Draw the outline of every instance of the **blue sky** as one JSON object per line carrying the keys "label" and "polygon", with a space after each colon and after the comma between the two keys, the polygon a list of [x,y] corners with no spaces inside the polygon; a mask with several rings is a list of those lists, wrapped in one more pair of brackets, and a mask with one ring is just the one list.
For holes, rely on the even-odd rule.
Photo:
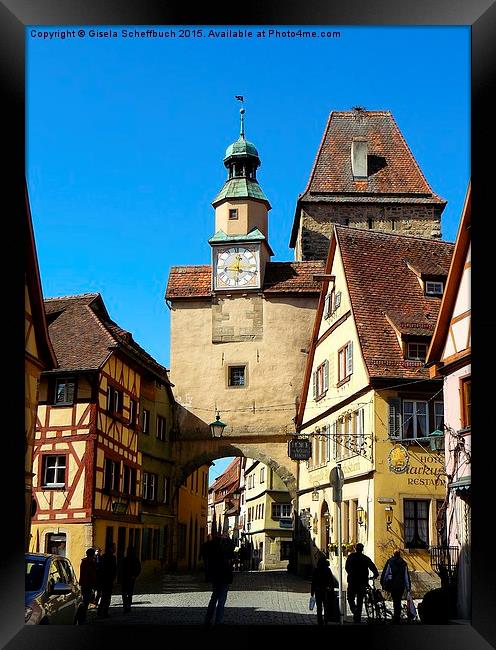
{"label": "blue sky", "polygon": [[[246,138],[256,144],[263,162],[257,178],[271,203],[269,234],[276,261],[294,259],[288,244],[297,196],[304,190],[329,113],[359,105],[371,110],[390,110],[433,190],[448,201],[442,220],[443,238],[454,242],[470,173],[470,31],[468,27],[341,27],[341,38],[272,38],[255,36],[263,27],[250,27],[253,38],[208,38],[205,26],[202,37],[179,38],[180,27],[171,27],[176,38],[123,38],[120,27],[116,38],[90,37],[88,26],[85,37],[43,38],[33,33],[70,29],[44,26],[37,29],[27,28],[27,177],[44,297],[100,291],[113,320],[132,332],[135,339],[162,364],[169,366],[169,314],[163,298],[171,265],[210,263],[210,248],[207,241],[214,233],[214,213],[211,203],[227,176],[222,161],[226,147],[239,136],[239,104],[233,96],[245,95]],[[213,475],[220,473],[224,464],[217,460]]]}

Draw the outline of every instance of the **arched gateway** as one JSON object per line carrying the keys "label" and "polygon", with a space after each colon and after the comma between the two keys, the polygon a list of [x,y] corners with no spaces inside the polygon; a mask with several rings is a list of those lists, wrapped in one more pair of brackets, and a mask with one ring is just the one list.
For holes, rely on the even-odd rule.
{"label": "arched gateway", "polygon": [[194,470],[215,460],[225,457],[244,457],[259,461],[270,467],[281,479],[285,485],[292,499],[296,497],[296,462],[291,460],[287,455],[287,444],[278,440],[270,444],[270,441],[245,439],[237,440],[183,440],[177,444],[177,469],[176,487],[179,487]]}

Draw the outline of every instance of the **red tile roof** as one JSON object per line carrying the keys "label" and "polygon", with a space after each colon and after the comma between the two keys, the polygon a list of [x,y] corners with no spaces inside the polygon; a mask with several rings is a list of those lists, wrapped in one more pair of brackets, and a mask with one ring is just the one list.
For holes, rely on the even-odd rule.
{"label": "red tile roof", "polygon": [[154,374],[166,384],[170,386],[166,368],[157,362],[134,340],[131,333],[124,330],[111,320],[99,292],[65,297],[49,298],[44,301],[49,333],[61,369],[74,370],[97,369],[101,367],[112,352],[117,349]]}
{"label": "red tile roof", "polygon": [[433,264],[447,276],[454,247],[452,243],[368,230],[364,230],[335,225],[334,230],[342,259],[353,312],[366,365],[371,377],[428,378],[429,374],[422,362],[405,360],[395,332],[395,327],[403,334],[418,336],[430,336],[433,332],[440,306],[440,299],[425,295],[415,274],[407,264],[407,260],[417,268],[423,268]]}
{"label": "red tile roof", "polygon": [[[419,194],[443,204],[444,200],[434,194],[418,165],[392,115],[389,111],[353,111],[331,112],[302,200],[307,193],[342,193],[351,194],[362,193],[385,194]],[[351,164],[351,142],[357,137],[366,139],[368,143],[368,163],[369,175],[367,181],[354,181]]]}
{"label": "red tile roof", "polygon": [[[305,201],[330,203],[407,204],[434,204],[443,209],[447,202],[433,192],[422,172],[390,111],[352,111],[331,111],[304,193],[298,198],[289,246],[295,246],[299,226],[301,201]],[[351,148],[354,137],[366,139],[368,143],[368,178],[364,180],[354,180],[351,162]]]}
{"label": "red tile roof", "polygon": [[[324,261],[291,262],[268,262],[264,280],[263,292],[267,294],[319,294],[321,285],[313,279],[313,274],[322,273],[324,266]],[[171,268],[165,298],[169,300],[188,298],[194,299],[211,297],[212,271],[210,265],[201,265],[197,266],[175,266]]]}

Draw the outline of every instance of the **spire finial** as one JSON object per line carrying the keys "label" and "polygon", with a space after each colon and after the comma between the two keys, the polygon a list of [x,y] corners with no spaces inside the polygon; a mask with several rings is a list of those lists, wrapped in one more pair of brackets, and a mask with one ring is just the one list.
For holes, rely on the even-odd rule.
{"label": "spire finial", "polygon": [[240,109],[240,137],[245,138],[244,129],[244,120],[243,116],[245,112],[244,106],[243,101],[244,103],[244,97],[239,95],[234,98],[242,103],[242,107]]}

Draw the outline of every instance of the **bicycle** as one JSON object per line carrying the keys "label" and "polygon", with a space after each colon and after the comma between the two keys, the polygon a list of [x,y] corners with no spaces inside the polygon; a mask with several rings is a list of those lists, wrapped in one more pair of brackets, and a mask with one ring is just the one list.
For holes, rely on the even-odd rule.
{"label": "bicycle", "polygon": [[[393,619],[393,611],[387,605],[381,590],[375,587],[375,578],[369,578],[373,585],[367,585],[364,598],[364,602],[368,623],[384,623]],[[418,616],[412,617],[409,613],[407,604],[402,602],[401,612],[400,616],[402,621],[411,623],[418,620]]]}
{"label": "bicycle", "polygon": [[365,609],[368,623],[386,622],[388,618],[392,618],[392,614],[386,606],[384,597],[380,589],[375,587],[375,578],[369,578],[373,585],[367,584],[364,600]]}

